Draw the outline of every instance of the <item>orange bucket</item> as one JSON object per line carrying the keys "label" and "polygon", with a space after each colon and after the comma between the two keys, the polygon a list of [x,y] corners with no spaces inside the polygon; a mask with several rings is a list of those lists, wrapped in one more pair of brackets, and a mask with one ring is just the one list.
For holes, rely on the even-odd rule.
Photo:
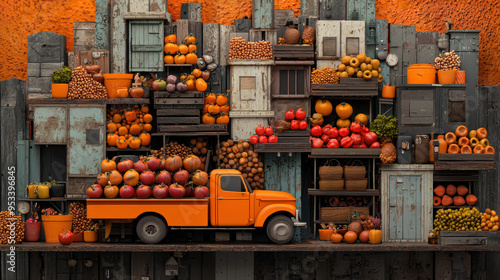
{"label": "orange bucket", "polygon": [[117,98],[117,89],[120,88],[127,88],[127,91],[131,86],[132,82],[133,74],[103,74],[104,78],[104,84],[107,91],[108,97],[109,98]]}
{"label": "orange bucket", "polygon": [[435,84],[435,79],[436,71],[435,67],[429,64],[413,64],[408,67],[407,72],[407,84]]}
{"label": "orange bucket", "polygon": [[385,85],[383,85],[382,92],[382,98],[388,98],[390,99],[395,98],[396,87],[394,86],[389,86],[389,84]]}
{"label": "orange bucket", "polygon": [[465,71],[456,71],[456,75],[455,84],[465,84]]}
{"label": "orange bucket", "polygon": [[84,231],[84,237],[83,237],[85,242],[97,242],[98,238],[98,233],[95,231]]}
{"label": "orange bucket", "polygon": [[67,98],[67,96],[69,89],[69,85],[67,84],[52,84],[51,90],[52,92],[52,97],[55,98]]}
{"label": "orange bucket", "polygon": [[319,236],[320,240],[329,241],[330,241],[331,236],[334,232],[334,230],[332,229],[319,229]]}
{"label": "orange bucket", "polygon": [[438,73],[438,80],[440,84],[455,84],[456,72],[456,70],[439,70]]}
{"label": "orange bucket", "polygon": [[59,243],[59,234],[64,230],[71,231],[72,227],[72,221],[73,215],[41,215],[44,229],[45,239],[47,243]]}

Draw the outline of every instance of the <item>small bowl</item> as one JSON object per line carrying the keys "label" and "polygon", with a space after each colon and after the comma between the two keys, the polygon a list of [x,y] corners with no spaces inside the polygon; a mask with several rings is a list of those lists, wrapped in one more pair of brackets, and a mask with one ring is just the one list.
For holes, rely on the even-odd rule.
{"label": "small bowl", "polygon": [[349,230],[345,229],[339,229],[338,228],[337,233],[342,235],[343,237],[344,235],[344,234]]}
{"label": "small bowl", "polygon": [[334,230],[332,229],[319,229],[319,239],[322,240],[326,241],[330,241],[331,236],[334,232]]}

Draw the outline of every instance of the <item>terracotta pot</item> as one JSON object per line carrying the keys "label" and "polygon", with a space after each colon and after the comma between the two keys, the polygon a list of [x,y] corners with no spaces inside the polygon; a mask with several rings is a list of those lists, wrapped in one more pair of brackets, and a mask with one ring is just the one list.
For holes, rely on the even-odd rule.
{"label": "terracotta pot", "polygon": [[68,84],[52,84],[52,90],[51,88],[53,98],[67,98],[68,92],[69,87]]}
{"label": "terracotta pot", "polygon": [[456,72],[456,70],[439,70],[438,73],[438,79],[440,84],[455,84]]}
{"label": "terracotta pot", "polygon": [[59,243],[59,234],[64,230],[71,231],[72,227],[72,221],[73,215],[41,215],[44,229],[45,239],[47,243]]}
{"label": "terracotta pot", "polygon": [[82,232],[78,233],[74,233],[76,232],[72,233],[74,234],[74,240],[72,241],[77,242],[83,242],[84,240],[83,234]]}
{"label": "terracotta pot", "polygon": [[395,98],[396,88],[395,86],[389,86],[389,84],[385,85],[383,85],[382,92],[382,98],[387,98],[391,99]]}
{"label": "terracotta pot", "polygon": [[334,230],[332,229],[319,229],[319,236],[320,240],[330,241],[331,236],[334,232]]}
{"label": "terracotta pot", "polygon": [[83,237],[85,242],[97,242],[98,238],[98,236],[97,231],[84,231]]}
{"label": "terracotta pot", "polygon": [[455,84],[465,84],[465,71],[456,71],[456,75]]}

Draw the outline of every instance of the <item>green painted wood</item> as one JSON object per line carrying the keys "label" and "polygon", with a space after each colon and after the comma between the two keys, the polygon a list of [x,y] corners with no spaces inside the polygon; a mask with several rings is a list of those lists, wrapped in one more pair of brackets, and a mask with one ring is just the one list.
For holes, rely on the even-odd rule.
{"label": "green painted wood", "polygon": [[108,37],[109,29],[108,20],[109,0],[95,0],[95,44],[97,49],[109,49],[109,41]]}
{"label": "green painted wood", "polygon": [[259,28],[270,29],[274,28],[274,0],[253,0],[252,24],[252,28]]}
{"label": "green painted wood", "polygon": [[[267,190],[274,190],[287,192],[293,195],[296,199],[296,206],[302,218],[302,198],[301,161],[301,153],[294,153],[290,156],[287,154],[281,154],[279,158],[276,153],[267,153],[265,157],[264,171],[265,175],[265,185]],[[295,241],[301,241],[301,230],[296,230]]]}
{"label": "green painted wood", "polygon": [[30,158],[29,159],[30,145],[29,140],[23,140],[18,136],[18,139],[21,139],[17,141],[17,168],[18,172],[17,189],[17,198],[26,198],[26,188],[30,182],[29,174]]}
{"label": "green painted wood", "polygon": [[129,69],[131,72],[144,71],[152,71],[159,72],[164,70],[163,51],[164,39],[164,32],[163,21],[153,20],[145,21],[147,20],[131,20],[129,23],[129,32],[130,36],[129,41]]}
{"label": "green painted wood", "polygon": [[67,121],[66,112],[67,110],[65,104],[60,106],[34,106],[33,137],[34,141],[38,144],[66,144],[67,140],[67,134],[66,130],[67,126]]}

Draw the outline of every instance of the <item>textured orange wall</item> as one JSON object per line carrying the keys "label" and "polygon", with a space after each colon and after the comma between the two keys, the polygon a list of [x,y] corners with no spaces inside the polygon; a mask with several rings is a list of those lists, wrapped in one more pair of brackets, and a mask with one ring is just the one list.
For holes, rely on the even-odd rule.
{"label": "textured orange wall", "polygon": [[43,31],[48,31],[58,33],[66,36],[68,52],[73,50],[73,22],[93,22],[95,15],[95,0],[35,0],[25,0],[21,1],[17,0],[2,0],[0,4],[0,46],[0,52],[3,53],[3,58],[0,64],[0,80],[15,78],[27,80],[27,38],[29,35]]}
{"label": "textured orange wall", "polygon": [[[482,0],[478,1],[464,0],[450,0],[437,2],[433,0],[376,0],[376,19],[386,19],[393,24],[413,24],[417,26],[417,31],[433,31],[444,32],[445,28],[443,19],[448,18],[454,22],[454,29],[469,30],[480,30],[479,85],[500,85],[500,51],[500,40],[498,36],[500,32],[500,0]],[[11,0],[3,0],[0,4],[0,17],[2,28],[0,32],[0,51],[5,54],[4,59],[0,66],[0,80],[14,78],[27,79],[27,36],[41,31],[50,31],[59,33],[67,36],[67,50],[73,50],[73,22],[84,21],[94,21],[95,5],[94,0],[60,0],[56,1],[44,0],[40,1],[30,0],[19,1]],[[203,4],[203,22],[210,23],[232,24],[234,19],[243,17],[244,15],[251,16],[252,0],[168,0],[168,10],[174,20],[179,19],[181,3],[194,2],[199,2]],[[300,13],[300,0],[275,0],[275,9],[293,9],[297,17]]]}

